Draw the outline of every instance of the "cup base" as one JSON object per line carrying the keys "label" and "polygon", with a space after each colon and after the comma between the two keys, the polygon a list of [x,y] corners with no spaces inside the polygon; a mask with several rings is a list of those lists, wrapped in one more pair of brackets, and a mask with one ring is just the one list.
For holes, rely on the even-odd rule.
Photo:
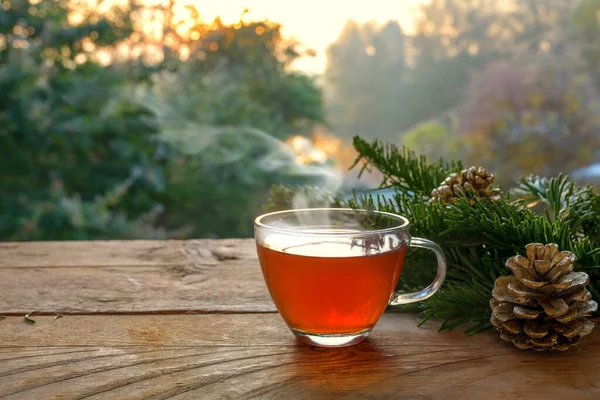
{"label": "cup base", "polygon": [[300,342],[311,346],[330,347],[339,347],[350,346],[361,342],[369,336],[370,329],[365,330],[349,334],[314,334],[305,332],[291,328],[291,330]]}

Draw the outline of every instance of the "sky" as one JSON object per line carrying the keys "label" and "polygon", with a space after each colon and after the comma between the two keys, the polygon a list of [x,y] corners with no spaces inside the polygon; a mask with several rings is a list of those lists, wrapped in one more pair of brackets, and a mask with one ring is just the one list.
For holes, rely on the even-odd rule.
{"label": "sky", "polygon": [[268,19],[282,24],[284,37],[293,37],[317,52],[317,56],[313,58],[305,58],[297,61],[294,67],[310,73],[319,73],[324,71],[326,59],[325,52],[328,45],[335,41],[347,20],[352,19],[358,22],[366,22],[372,20],[384,23],[390,20],[397,20],[405,31],[410,32],[413,28],[413,20],[419,4],[425,3],[429,0],[294,0],[217,0],[199,4],[195,1],[205,21],[211,20],[219,14],[225,23],[233,23],[239,21],[240,14],[246,8],[250,9],[244,20],[259,20]]}

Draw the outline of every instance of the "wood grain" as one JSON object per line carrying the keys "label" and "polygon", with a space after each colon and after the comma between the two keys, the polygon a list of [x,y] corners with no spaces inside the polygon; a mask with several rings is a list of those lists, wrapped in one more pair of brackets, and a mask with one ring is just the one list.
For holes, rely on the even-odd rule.
{"label": "wood grain", "polygon": [[110,313],[229,312],[271,312],[275,311],[262,277],[253,239],[237,240],[145,241],[111,242],[5,243],[0,246],[0,314],[13,315],[34,311],[50,314],[57,312],[68,314]]}
{"label": "wood grain", "polygon": [[352,347],[337,349],[318,349],[298,344],[277,314],[246,314],[239,315],[83,316],[70,316],[55,320],[51,317],[38,317],[37,325],[26,325],[19,317],[10,317],[0,323],[0,398],[21,399],[279,399],[283,398],[304,399],[512,399],[516,398],[575,399],[596,399],[600,397],[597,372],[600,368],[600,335],[594,333],[570,352],[546,354],[521,352],[488,333],[468,338],[459,332],[438,334],[433,326],[417,328],[411,315],[386,313],[366,342]]}
{"label": "wood grain", "polygon": [[[521,351],[499,340],[493,332],[467,337],[458,331],[438,335],[435,324],[417,328],[414,315],[385,313],[368,340],[353,347],[338,349],[311,348],[297,343],[273,307],[260,272],[252,239],[240,240],[20,243],[0,243],[0,314],[10,315],[0,322],[0,399],[305,399],[309,400],[402,399],[600,399],[600,329],[584,339],[581,344],[568,352],[544,354]],[[23,321],[23,314],[33,310],[50,314],[60,312],[73,314],[55,320],[53,316],[35,316],[37,323],[31,326]]]}

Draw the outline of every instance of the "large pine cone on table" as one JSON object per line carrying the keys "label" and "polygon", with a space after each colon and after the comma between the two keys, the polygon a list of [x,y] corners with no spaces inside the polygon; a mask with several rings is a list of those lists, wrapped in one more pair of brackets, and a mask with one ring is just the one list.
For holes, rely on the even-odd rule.
{"label": "large pine cone on table", "polygon": [[573,272],[575,255],[568,251],[558,251],[558,245],[533,243],[526,246],[527,257],[519,255],[512,257],[505,264],[515,275],[500,277],[496,280],[490,303],[492,310],[491,324],[499,331],[501,339],[512,342],[519,349],[546,350],[565,350],[578,343],[581,338],[593,331],[594,323],[586,318],[597,310],[598,306],[585,286],[589,283],[589,276],[584,272]]}

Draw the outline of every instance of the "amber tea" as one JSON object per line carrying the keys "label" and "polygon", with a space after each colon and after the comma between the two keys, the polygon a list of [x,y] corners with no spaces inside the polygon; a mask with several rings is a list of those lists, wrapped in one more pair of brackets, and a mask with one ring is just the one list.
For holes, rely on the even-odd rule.
{"label": "amber tea", "polygon": [[267,286],[274,302],[281,315],[288,325],[304,332],[346,334],[371,329],[387,306],[396,286],[401,272],[406,250],[405,246],[384,253],[371,255],[359,254],[360,250],[344,244],[340,245],[324,242],[301,246],[297,246],[281,250],[275,250],[259,245],[258,254]]}
{"label": "amber tea", "polygon": [[[303,209],[278,212],[264,215],[255,219],[255,232],[258,255],[264,278],[274,303],[281,316],[300,341],[313,345],[328,346],[344,346],[360,342],[366,338],[388,305],[404,304],[426,299],[438,290],[444,280],[446,267],[443,252],[435,243],[424,239],[410,237],[408,220],[400,216],[383,212],[347,209]],[[434,251],[438,258],[438,273],[433,283],[423,290],[413,293],[396,293],[395,288],[401,274],[408,246],[422,247]]]}

